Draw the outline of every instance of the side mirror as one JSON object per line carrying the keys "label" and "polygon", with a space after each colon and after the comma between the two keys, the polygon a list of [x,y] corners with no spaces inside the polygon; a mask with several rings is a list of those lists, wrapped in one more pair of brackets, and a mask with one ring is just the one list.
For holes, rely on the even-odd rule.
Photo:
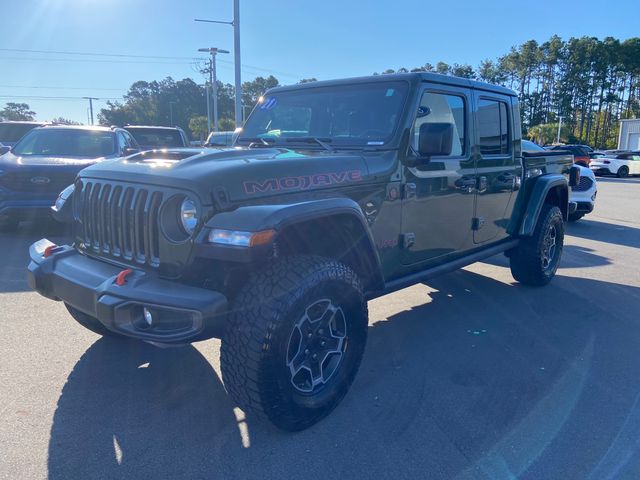
{"label": "side mirror", "polygon": [[1,147],[0,145],[0,155],[3,155],[8,152],[11,148],[12,147],[2,145]]}
{"label": "side mirror", "polygon": [[579,166],[575,165],[574,165],[570,168],[569,173],[569,186],[571,187],[575,187],[579,185],[581,175],[580,168]]}
{"label": "side mirror", "polygon": [[128,147],[123,150],[123,156],[127,156],[132,155],[139,152],[140,150],[141,149],[130,147]]}
{"label": "side mirror", "polygon": [[449,123],[423,123],[420,127],[419,131],[418,148],[419,155],[423,157],[444,156],[450,155],[452,150],[453,132],[453,124]]}

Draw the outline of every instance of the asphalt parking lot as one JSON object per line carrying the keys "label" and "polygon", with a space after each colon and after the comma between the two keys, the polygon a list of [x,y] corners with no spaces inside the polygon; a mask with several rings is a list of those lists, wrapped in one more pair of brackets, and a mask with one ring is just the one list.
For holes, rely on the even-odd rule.
{"label": "asphalt parking lot", "polygon": [[225,393],[218,362],[220,342],[213,340],[182,348],[159,349],[142,343],[101,338],[75,324],[61,304],[49,301],[28,290],[25,278],[28,244],[46,235],[44,227],[24,225],[19,232],[0,236],[0,479],[169,478],[295,478],[574,479],[640,479],[640,178],[599,180],[597,211],[569,227],[560,273],[549,287],[537,289],[520,286],[512,280],[505,257],[496,257],[422,285],[417,285],[370,302],[369,341],[361,370],[348,396],[331,416],[307,431],[290,435],[245,418]]}

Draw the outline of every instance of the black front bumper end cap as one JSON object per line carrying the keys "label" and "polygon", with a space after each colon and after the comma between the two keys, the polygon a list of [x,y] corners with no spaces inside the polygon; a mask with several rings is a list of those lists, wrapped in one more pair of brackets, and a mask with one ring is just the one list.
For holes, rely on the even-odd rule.
{"label": "black front bumper end cap", "polygon": [[[116,278],[124,269],[84,255],[68,245],[59,247],[46,259],[43,254],[46,247],[54,244],[44,239],[30,246],[31,261],[28,267],[28,281],[31,288],[47,298],[62,301],[95,318],[108,329],[127,336],[159,344],[182,344],[214,337],[220,338],[223,334],[228,303],[226,297],[218,292],[161,279],[141,270],[133,270],[123,285],[115,284]],[[151,325],[144,319],[143,308],[148,309],[154,319]]]}

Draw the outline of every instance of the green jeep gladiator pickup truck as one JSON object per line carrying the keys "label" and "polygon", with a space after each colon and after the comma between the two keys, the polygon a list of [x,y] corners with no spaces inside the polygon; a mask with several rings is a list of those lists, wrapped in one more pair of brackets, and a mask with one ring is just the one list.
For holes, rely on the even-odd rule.
{"label": "green jeep gladiator pickup truck", "polygon": [[570,154],[547,152],[529,155],[522,152],[519,108],[516,94],[504,88],[453,77],[416,73],[309,83],[272,89],[260,99],[231,148],[149,151],[86,168],[55,203],[59,216],[66,211],[74,226],[74,245],[55,245],[44,238],[31,246],[28,273],[31,287],[48,298],[64,302],[75,321],[98,334],[131,337],[157,344],[182,344],[214,337],[222,338],[221,363],[224,385],[240,407],[286,430],[302,430],[323,418],[342,400],[355,376],[365,349],[368,325],[367,300],[504,252],[509,258],[514,279],[531,286],[548,284],[558,267],[563,247],[564,222],[570,210],[568,187],[578,179]]}

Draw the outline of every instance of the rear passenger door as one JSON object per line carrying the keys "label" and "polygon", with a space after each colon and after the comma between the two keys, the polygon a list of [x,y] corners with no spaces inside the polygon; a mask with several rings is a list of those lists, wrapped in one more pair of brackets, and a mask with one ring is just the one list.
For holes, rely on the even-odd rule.
{"label": "rear passenger door", "polygon": [[476,194],[475,210],[472,226],[474,243],[479,244],[493,240],[498,240],[507,236],[506,229],[513,207],[514,196],[513,192],[519,188],[521,180],[519,162],[515,160],[513,139],[514,123],[512,116],[511,101],[509,97],[496,94],[475,91],[474,95],[475,101],[475,113],[474,117],[476,137],[475,159],[476,169],[476,180],[475,184]]}

